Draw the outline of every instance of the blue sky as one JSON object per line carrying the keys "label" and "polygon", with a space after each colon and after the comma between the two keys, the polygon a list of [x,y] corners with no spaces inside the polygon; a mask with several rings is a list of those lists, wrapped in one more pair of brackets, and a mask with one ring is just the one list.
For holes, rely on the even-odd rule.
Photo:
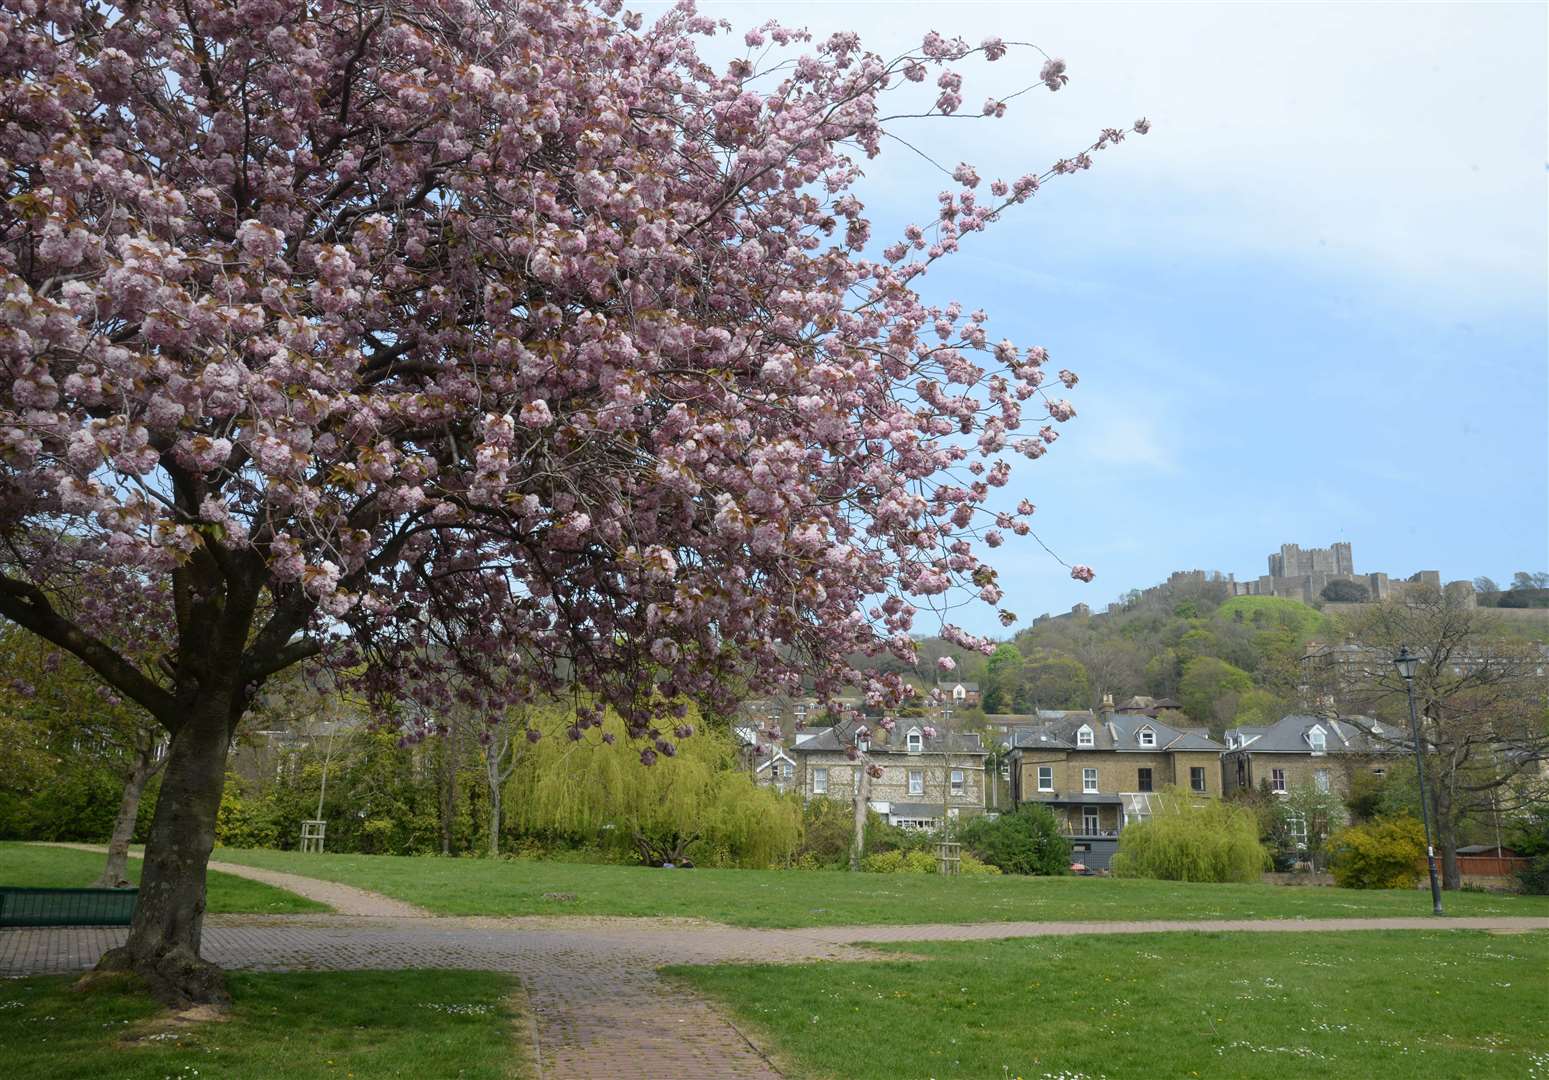
{"label": "blue sky", "polygon": [[[854,28],[869,47],[892,56],[932,28],[977,42],[988,34],[1035,43],[1070,63],[1068,88],[1022,96],[1003,121],[917,122],[900,131],[948,167],[967,160],[988,180],[1044,167],[1090,141],[1099,128],[1150,116],[1155,131],[1102,154],[1092,172],[1059,180],[928,278],[926,293],[989,310],[991,336],[1042,344],[1083,379],[1071,397],[1080,414],[1048,457],[1020,468],[1010,496],[1035,501],[1039,536],[1066,560],[1094,565],[1096,582],[1078,584],[1028,540],[996,552],[1008,606],[1027,619],[1084,600],[1095,607],[1177,569],[1206,568],[1257,576],[1280,543],[1352,542],[1358,571],[1440,570],[1444,579],[1549,568],[1549,280],[1546,276],[1546,8],[1541,5],[1141,5],[704,3],[742,30],[771,17],[821,33]],[[946,178],[894,143],[859,188],[885,241],[906,220],[927,221]],[[1041,57],[1016,52],[998,64],[964,66],[968,105],[1033,81]],[[996,628],[988,610],[958,612],[973,630]]]}

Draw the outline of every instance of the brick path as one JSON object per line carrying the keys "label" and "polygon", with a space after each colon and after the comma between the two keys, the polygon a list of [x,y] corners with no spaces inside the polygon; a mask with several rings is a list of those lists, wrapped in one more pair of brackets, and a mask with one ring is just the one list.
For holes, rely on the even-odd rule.
{"label": "brick path", "polygon": [[[211,863],[212,868],[268,882],[333,905],[342,914],[283,916],[210,916],[206,923],[202,954],[225,967],[255,970],[455,968],[513,972],[522,982],[532,1015],[536,1052],[544,1080],[706,1080],[723,1078],[777,1080],[780,1075],[725,1017],[702,999],[660,979],[655,969],[671,963],[782,962],[876,959],[881,955],[856,947],[863,942],[978,940],[1026,936],[1170,932],[1328,932],[1382,929],[1468,929],[1512,932],[1549,930],[1549,918],[1425,918],[1172,921],[1112,923],[1036,922],[829,927],[780,930],[738,928],[692,920],[563,917],[463,918],[426,917],[419,909],[362,890],[239,865]],[[108,948],[123,941],[125,930],[106,928],[0,929],[0,977],[85,970]]]}

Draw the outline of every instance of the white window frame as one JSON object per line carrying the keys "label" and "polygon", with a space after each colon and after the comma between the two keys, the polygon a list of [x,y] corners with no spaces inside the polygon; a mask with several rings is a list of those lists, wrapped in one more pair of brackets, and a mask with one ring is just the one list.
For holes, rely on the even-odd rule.
{"label": "white window frame", "polygon": [[[1138,792],[1151,792],[1155,790],[1154,781],[1154,769],[1150,767],[1137,767],[1136,788]],[[1142,786],[1142,773],[1147,774],[1144,778],[1144,786]]]}
{"label": "white window frame", "polygon": [[[1038,788],[1036,789],[1041,792],[1052,792],[1054,789],[1054,767],[1051,765],[1041,765],[1037,767]],[[1047,784],[1045,784],[1045,777],[1047,774]]]}
{"label": "white window frame", "polygon": [[907,753],[916,754],[923,752],[923,736],[921,732],[917,730],[910,730],[906,736],[906,743]]}
{"label": "white window frame", "polygon": [[1137,731],[1137,741],[1140,746],[1147,747],[1154,747],[1156,744],[1156,733],[1151,727],[1145,726]]}
{"label": "white window frame", "polygon": [[1095,793],[1099,791],[1099,786],[1098,769],[1094,767],[1083,768],[1083,793]]}
{"label": "white window frame", "polygon": [[924,795],[924,769],[909,769],[907,779],[907,787],[909,795]]}
{"label": "white window frame", "polygon": [[1308,734],[1308,742],[1314,755],[1327,754],[1327,736],[1321,728],[1315,726]]}
{"label": "white window frame", "polygon": [[949,779],[952,795],[959,797],[963,796],[965,792],[965,772],[961,769],[951,769]]}
{"label": "white window frame", "polygon": [[1331,789],[1331,775],[1328,769],[1318,769],[1314,775],[1314,782],[1317,790],[1324,793],[1328,793]]}
{"label": "white window frame", "polygon": [[[1084,835],[1101,835],[1101,819],[1099,806],[1082,805],[1082,827]],[[1092,823],[1089,827],[1088,822]]]}
{"label": "white window frame", "polygon": [[1288,834],[1304,846],[1308,835],[1308,826],[1306,817],[1298,811],[1290,811],[1286,818]]}
{"label": "white window frame", "polygon": [[[1190,766],[1190,791],[1196,793],[1208,793],[1208,778],[1205,767],[1199,766]],[[1197,772],[1199,780],[1199,785],[1195,787],[1194,780]]]}
{"label": "white window frame", "polygon": [[1093,747],[1095,744],[1095,738],[1092,729],[1086,725],[1082,725],[1082,727],[1077,730],[1076,739],[1078,747]]}
{"label": "white window frame", "polygon": [[827,794],[829,776],[827,767],[814,767],[812,771],[812,792],[815,794]]}
{"label": "white window frame", "polygon": [[1287,793],[1287,788],[1285,772],[1283,768],[1271,768],[1271,790],[1276,793],[1283,794]]}

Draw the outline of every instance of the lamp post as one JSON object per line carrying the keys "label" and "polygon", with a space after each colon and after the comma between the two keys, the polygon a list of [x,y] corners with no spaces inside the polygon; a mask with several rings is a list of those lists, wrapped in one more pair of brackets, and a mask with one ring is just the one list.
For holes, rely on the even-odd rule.
{"label": "lamp post", "polygon": [[1419,791],[1426,838],[1428,866],[1433,903],[1433,914],[1444,915],[1437,872],[1430,816],[1430,805],[1427,795],[1422,743],[1414,694],[1413,679],[1422,658],[1410,653],[1406,645],[1401,647],[1393,662],[1406,687],[1419,786]]}

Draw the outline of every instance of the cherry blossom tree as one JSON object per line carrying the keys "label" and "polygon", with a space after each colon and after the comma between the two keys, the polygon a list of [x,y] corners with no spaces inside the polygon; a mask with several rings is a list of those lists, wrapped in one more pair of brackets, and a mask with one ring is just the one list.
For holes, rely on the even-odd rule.
{"label": "cherry blossom tree", "polygon": [[[140,972],[167,1001],[224,1001],[221,973],[199,956],[206,868],[230,735],[268,678],[296,664],[326,665],[377,701],[412,699],[425,716],[456,706],[492,716],[575,683],[621,713],[646,765],[687,736],[685,700],[729,712],[732,687],[789,692],[809,673],[824,696],[851,682],[879,703],[905,692],[897,677],[861,676],[838,657],[889,650],[908,658],[917,610],[963,587],[994,605],[1002,592],[979,551],[1029,530],[1030,505],[998,505],[1013,455],[1039,458],[1074,412],[1043,348],[991,340],[985,313],[922,302],[915,281],[1055,175],[1089,168],[1096,152],[1147,126],[1111,130],[1052,167],[989,183],[959,164],[930,219],[878,249],[854,186],[891,127],[917,115],[962,117],[962,62],[999,60],[1011,47],[993,38],[976,47],[932,33],[909,54],[884,60],[844,32],[821,42],[772,24],[745,34],[746,53],[717,68],[700,59],[695,39],[729,29],[681,5],[647,28],[614,0],[316,0],[3,0],[0,4],[0,294],[0,614],[79,658],[116,692],[146,708],[171,736],[131,935],[101,966]],[[1066,65],[1022,48],[1042,70],[1033,87],[1060,88]],[[592,704],[566,725],[572,739],[602,720]],[[1001,115],[1010,96],[985,101],[983,115]]]}

